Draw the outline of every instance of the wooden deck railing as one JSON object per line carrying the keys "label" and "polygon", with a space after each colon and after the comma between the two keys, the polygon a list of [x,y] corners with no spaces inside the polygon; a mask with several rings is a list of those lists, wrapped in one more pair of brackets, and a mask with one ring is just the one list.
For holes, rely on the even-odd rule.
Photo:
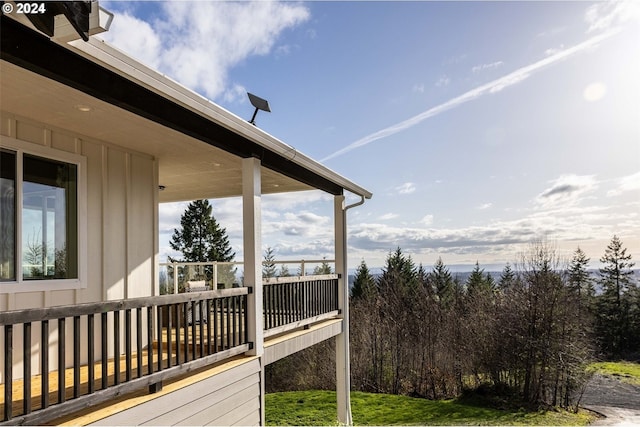
{"label": "wooden deck railing", "polygon": [[[153,390],[160,388],[163,381],[249,350],[245,310],[247,306],[248,288],[211,291],[35,309],[0,312],[0,338],[4,345],[4,358],[1,413],[0,424],[40,424],[123,394],[147,387]],[[22,379],[13,382],[14,365],[22,367]],[[39,360],[39,374],[33,375],[32,360]],[[21,342],[22,351],[14,351],[14,338],[17,334],[15,341]],[[50,362],[57,358],[57,370],[50,371]],[[71,363],[67,362],[67,349],[71,349]],[[81,356],[81,348],[87,352]]]}
{"label": "wooden deck railing", "polygon": [[263,312],[264,336],[268,337],[307,325],[325,318],[333,317],[339,314],[338,307],[338,274],[333,274],[324,275],[272,278],[263,280]]}
{"label": "wooden deck railing", "polygon": [[[0,312],[0,340],[3,344],[4,362],[0,387],[0,424],[41,424],[121,395],[147,387],[152,391],[161,388],[162,382],[193,370],[248,351],[251,347],[248,337],[247,299],[251,288],[236,288],[45,308]],[[288,277],[263,280],[263,325],[265,338],[338,315],[338,274]],[[18,377],[14,382],[14,372],[19,372]],[[15,342],[23,351],[14,348]]]}

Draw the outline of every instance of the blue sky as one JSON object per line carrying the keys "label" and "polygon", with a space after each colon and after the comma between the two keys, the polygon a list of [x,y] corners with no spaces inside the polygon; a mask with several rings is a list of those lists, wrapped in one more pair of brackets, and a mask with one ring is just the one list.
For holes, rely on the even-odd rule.
{"label": "blue sky", "polygon": [[[545,239],[556,246],[560,255],[568,258],[579,245],[596,265],[611,237],[617,233],[636,261],[640,260],[640,54],[640,4],[632,0],[611,2],[555,1],[438,2],[334,1],[293,2],[111,1],[102,4],[117,16],[105,40],[242,117],[249,119],[253,111],[246,97],[247,90],[269,100],[272,113],[259,113],[255,123],[261,128],[373,192],[373,199],[349,212],[349,263],[352,268],[363,259],[372,267],[382,266],[388,253],[399,246],[417,262],[429,266],[440,256],[447,265],[479,263],[489,267],[512,263],[533,239]],[[332,198],[318,192],[263,197],[263,243],[283,259],[332,257]],[[242,258],[239,199],[213,200],[215,217],[226,228],[238,257]],[[161,206],[161,258],[170,253],[167,242],[186,204]]]}

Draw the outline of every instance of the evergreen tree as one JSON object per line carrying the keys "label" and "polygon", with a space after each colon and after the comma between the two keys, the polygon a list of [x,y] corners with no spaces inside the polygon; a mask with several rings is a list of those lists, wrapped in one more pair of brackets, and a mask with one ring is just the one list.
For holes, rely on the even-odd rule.
{"label": "evergreen tree", "polygon": [[434,266],[430,275],[430,277],[441,305],[448,308],[454,299],[455,288],[454,290],[454,282],[451,274],[440,257],[439,257]]}
{"label": "evergreen tree", "polygon": [[278,274],[278,277],[290,277],[291,275],[289,271],[288,267],[286,264],[282,264],[280,268],[280,270]]}
{"label": "evergreen tree", "polygon": [[351,297],[355,299],[367,296],[368,295],[375,290],[375,281],[368,268],[365,261],[363,259],[357,269],[354,280],[353,286],[351,289]]}
{"label": "evergreen tree", "polygon": [[517,278],[509,263],[507,263],[503,269],[498,284],[499,289],[503,292],[507,291],[510,288],[516,283]]}
{"label": "evergreen tree", "polygon": [[614,235],[603,256],[600,260],[604,266],[599,270],[600,276],[599,282],[602,287],[603,293],[598,299],[598,308],[597,329],[601,342],[602,350],[612,356],[619,356],[628,351],[636,340],[631,335],[633,326],[631,317],[632,307],[632,297],[635,293],[635,285],[632,281],[633,272],[631,268],[635,265],[631,260],[631,255],[626,253],[627,249],[622,247],[622,243],[618,237]]}
{"label": "evergreen tree", "polygon": [[276,276],[276,266],[274,262],[275,256],[273,249],[271,247],[267,247],[264,257],[262,272],[262,278],[272,278]]}
{"label": "evergreen tree", "polygon": [[568,268],[568,284],[570,289],[577,294],[581,301],[583,301],[589,305],[589,301],[591,301],[595,294],[595,290],[589,272],[587,271],[587,267],[590,260],[580,248],[578,247],[575,252]]}
{"label": "evergreen tree", "polygon": [[[212,261],[225,262],[233,261],[235,254],[232,250],[225,229],[219,225],[212,213],[212,207],[207,199],[192,201],[181,217],[181,229],[175,229],[169,244],[172,249],[181,252],[184,257],[179,261],[169,257],[170,262],[208,262]],[[235,280],[235,268],[228,266],[218,266],[218,282],[231,285]],[[207,280],[213,280],[213,271],[211,267],[207,267],[205,271]]]}
{"label": "evergreen tree", "polygon": [[332,270],[330,265],[325,261],[323,261],[320,265],[315,267],[313,271],[313,275],[321,275],[332,274]]}
{"label": "evergreen tree", "polygon": [[484,275],[484,269],[480,269],[478,261],[476,263],[474,269],[471,274],[467,279],[466,284],[468,296],[473,299],[481,295],[484,296],[489,296],[493,291],[494,283],[490,274]]}

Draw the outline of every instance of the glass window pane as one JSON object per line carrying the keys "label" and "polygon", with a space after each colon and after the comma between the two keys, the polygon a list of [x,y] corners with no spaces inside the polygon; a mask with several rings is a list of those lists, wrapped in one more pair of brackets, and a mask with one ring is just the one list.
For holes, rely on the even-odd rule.
{"label": "glass window pane", "polygon": [[29,155],[23,155],[23,173],[22,250],[22,271],[24,280],[40,279],[78,278],[77,257],[77,166]]}
{"label": "glass window pane", "polygon": [[15,281],[16,249],[16,205],[15,201],[16,179],[16,153],[4,149],[0,149],[0,281]]}

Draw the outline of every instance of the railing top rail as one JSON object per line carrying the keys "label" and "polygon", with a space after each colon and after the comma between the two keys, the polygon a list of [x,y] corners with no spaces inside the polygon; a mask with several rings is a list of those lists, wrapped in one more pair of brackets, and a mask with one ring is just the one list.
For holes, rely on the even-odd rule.
{"label": "railing top rail", "polygon": [[0,325],[6,325],[33,322],[102,313],[114,311],[166,305],[194,301],[249,294],[249,288],[241,287],[227,289],[185,293],[172,295],[165,295],[134,298],[123,300],[104,301],[42,308],[25,309],[0,312]]}
{"label": "railing top rail", "polygon": [[192,262],[181,262],[177,261],[173,262],[167,262],[160,262],[159,265],[162,266],[193,266],[224,265],[241,265],[245,263],[242,261],[232,261],[228,262],[218,261],[214,261]]}
{"label": "railing top rail", "polygon": [[284,283],[307,282],[311,281],[328,280],[338,279],[341,276],[338,274],[327,274],[323,275],[296,276],[277,277],[269,278],[263,278],[263,285],[267,285]]}
{"label": "railing top rail", "polygon": [[[201,265],[240,265],[244,264],[244,261],[232,261],[228,262],[216,261],[190,262],[181,262],[177,261],[171,262],[168,261],[164,262],[160,262],[159,265],[162,266],[183,266],[192,265],[196,266]],[[282,260],[266,261],[262,261],[262,264],[266,264],[270,263],[277,264],[299,264],[303,263],[308,264],[333,263],[335,262],[335,260],[329,259],[296,259],[294,260]]]}

